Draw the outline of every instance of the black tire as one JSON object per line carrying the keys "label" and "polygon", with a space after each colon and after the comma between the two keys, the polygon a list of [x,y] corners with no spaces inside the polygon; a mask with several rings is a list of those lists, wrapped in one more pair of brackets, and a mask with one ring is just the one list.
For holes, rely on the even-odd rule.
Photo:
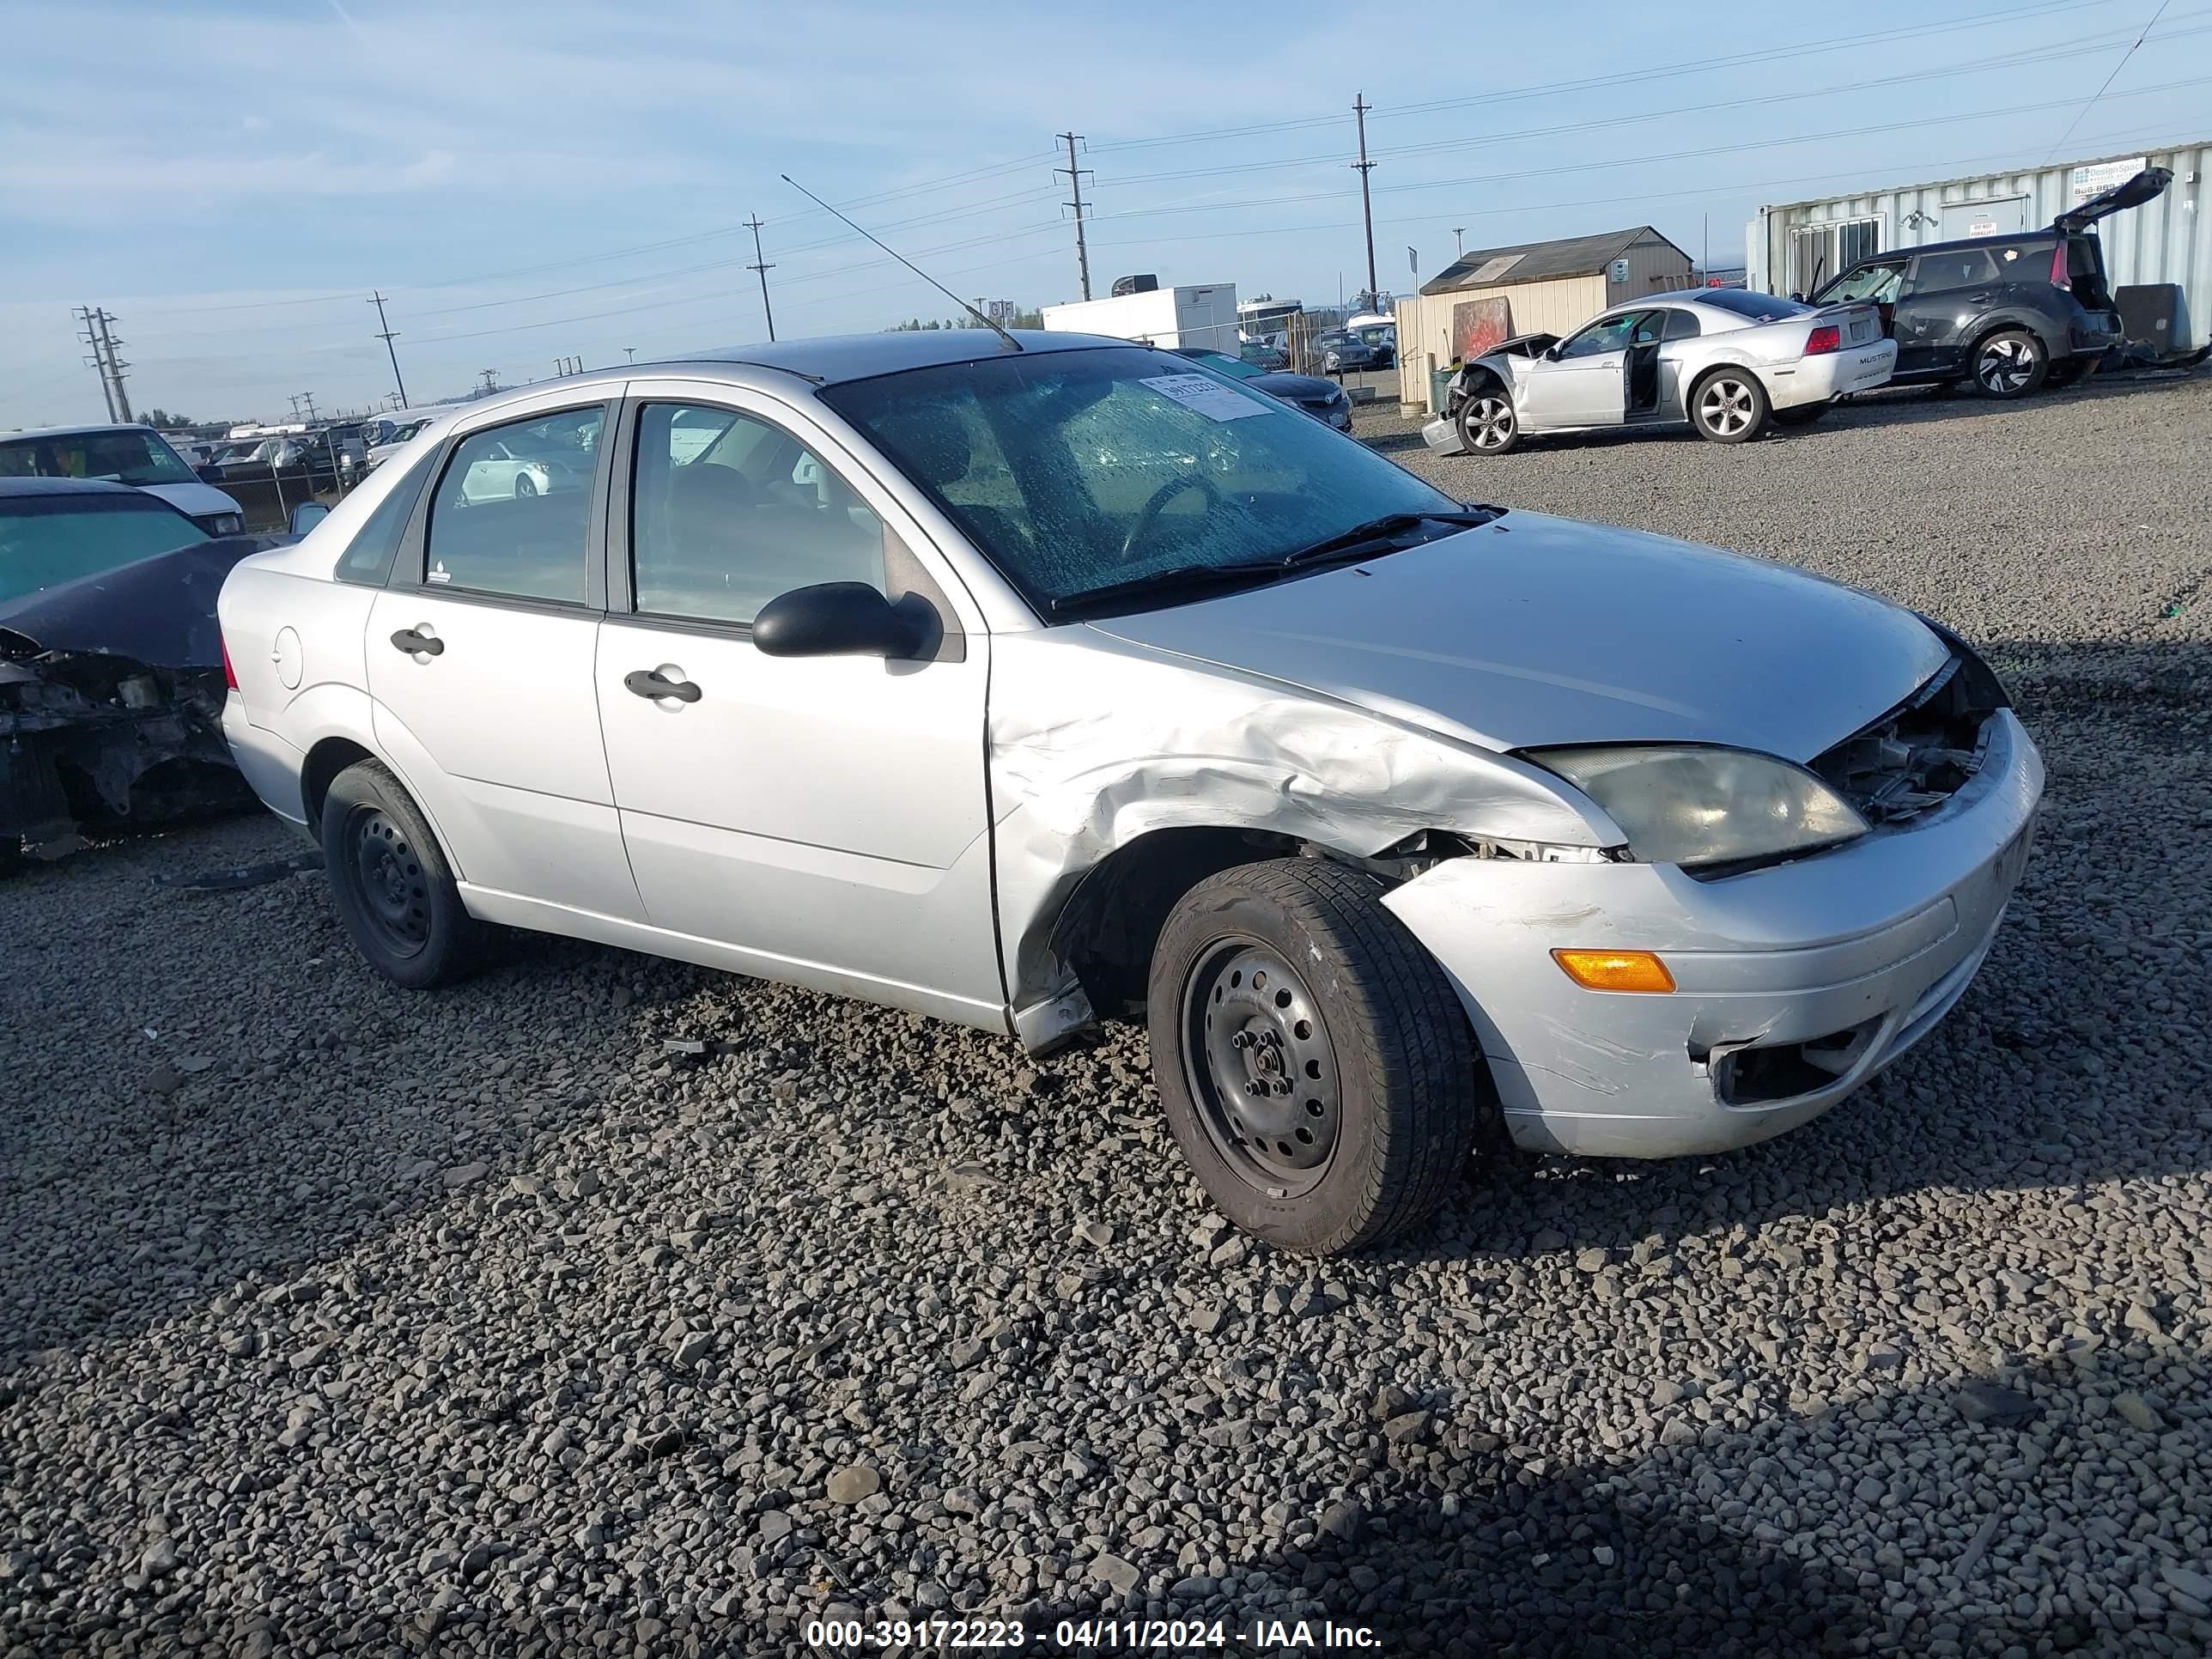
{"label": "black tire", "polygon": [[533,481],[526,474],[518,474],[514,482],[514,495],[516,499],[526,499],[536,496],[539,493]]}
{"label": "black tire", "polygon": [[486,927],[466,913],[445,857],[421,811],[389,770],[375,760],[363,760],[346,768],[331,782],[321,811],[320,835],[329,884],[343,923],[356,948],[376,970],[404,988],[427,989],[465,977],[482,963]]}
{"label": "black tire", "polygon": [[1149,1034],[1155,1077],[1174,1135],[1216,1206],[1242,1229],[1285,1250],[1323,1255],[1362,1249],[1414,1225],[1439,1204],[1469,1159],[1485,1091],[1466,1015],[1442,969],[1380,900],[1384,886],[1374,877],[1319,860],[1293,859],[1238,866],[1198,884],[1172,910],[1153,953],[1149,981]]}
{"label": "black tire", "polygon": [[2027,330],[2007,329],[1996,331],[1977,343],[1971,362],[1972,377],[1978,391],[1984,396],[2003,401],[2027,397],[2041,387],[2048,373],[2048,356],[2039,338]]}
{"label": "black tire", "polygon": [[1771,410],[1771,417],[1776,425],[1786,428],[1806,427],[1816,422],[1833,406],[1832,399],[1818,403]]}
{"label": "black tire", "polygon": [[1711,371],[1698,381],[1691,392],[1690,409],[1692,426],[1706,441],[1729,444],[1748,442],[1761,434],[1768,422],[1771,409],[1762,383],[1753,372],[1729,365]]}
{"label": "black tire", "polygon": [[20,836],[13,834],[0,834],[0,881],[16,874],[24,862],[23,847]]}
{"label": "black tire", "polygon": [[1474,386],[1462,403],[1455,416],[1459,438],[1467,453],[1490,456],[1506,454],[1520,446],[1522,433],[1510,397],[1504,389],[1492,382]]}
{"label": "black tire", "polygon": [[2095,355],[2082,355],[2056,361],[2049,365],[2044,384],[2048,388],[2065,387],[2083,382],[2094,377],[2102,365],[2102,358]]}

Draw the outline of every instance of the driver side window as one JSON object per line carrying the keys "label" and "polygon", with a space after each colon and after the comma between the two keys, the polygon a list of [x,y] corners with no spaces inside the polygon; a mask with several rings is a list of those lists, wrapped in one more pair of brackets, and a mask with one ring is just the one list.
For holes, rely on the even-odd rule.
{"label": "driver side window", "polygon": [[1559,361],[1571,361],[1625,349],[1642,314],[1632,313],[1601,319],[1577,334],[1558,350]]}
{"label": "driver side window", "polygon": [[641,410],[631,504],[633,606],[639,613],[748,625],[768,601],[796,588],[829,582],[860,581],[887,594],[886,526],[846,480],[781,428],[727,408],[653,402]]}

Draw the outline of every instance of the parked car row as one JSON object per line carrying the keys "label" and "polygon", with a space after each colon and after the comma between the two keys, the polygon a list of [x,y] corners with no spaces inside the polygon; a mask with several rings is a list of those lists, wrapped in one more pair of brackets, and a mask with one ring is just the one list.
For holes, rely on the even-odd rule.
{"label": "parked car row", "polygon": [[1889,386],[1969,382],[1992,398],[2014,398],[2094,373],[2124,337],[2094,223],[2156,197],[2172,179],[2166,168],[2152,168],[2062,215],[2046,230],[1920,246],[1862,261],[1807,297],[1780,298],[1740,289],[1700,289],[1647,295],[1615,305],[1565,337],[1538,333],[1508,340],[1455,369],[1440,415],[1423,428],[1424,441],[1438,452],[1498,456],[1528,439],[1646,425],[1686,425],[1716,443],[1748,442],[1770,427],[1808,424],[1840,398]]}
{"label": "parked car row", "polygon": [[[1776,1135],[1825,1111],[1926,1036],[1978,971],[2027,857],[2043,768],[1996,677],[1952,632],[1860,592],[1712,550],[1453,499],[1276,395],[1240,362],[1068,333],[913,332],[786,343],[602,373],[484,400],[436,422],[297,544],[238,562],[220,595],[229,746],[260,799],[321,846],[338,915],[365,961],[400,986],[428,990],[481,963],[495,925],[538,929],[858,997],[1000,1031],[1038,1051],[1075,1038],[1100,1013],[1141,1012],[1172,1132],[1221,1212],[1280,1247],[1322,1254],[1366,1246],[1418,1222],[1493,1133],[1529,1148],[1638,1157],[1711,1153]],[[1712,337],[1766,336],[1765,369],[1895,349],[1859,306],[1767,319],[1716,307]],[[514,488],[563,432],[577,488]]]}

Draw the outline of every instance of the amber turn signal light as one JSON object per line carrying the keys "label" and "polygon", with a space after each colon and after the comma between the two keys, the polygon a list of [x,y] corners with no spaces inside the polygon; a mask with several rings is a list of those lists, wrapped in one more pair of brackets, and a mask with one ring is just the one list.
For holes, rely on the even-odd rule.
{"label": "amber turn signal light", "polygon": [[1565,974],[1577,984],[1595,991],[1670,994],[1676,987],[1672,975],[1659,957],[1649,951],[1554,949],[1550,953]]}

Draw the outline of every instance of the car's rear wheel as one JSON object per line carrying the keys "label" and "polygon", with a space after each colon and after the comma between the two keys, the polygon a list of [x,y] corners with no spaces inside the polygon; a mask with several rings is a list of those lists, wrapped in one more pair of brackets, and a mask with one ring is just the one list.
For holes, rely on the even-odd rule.
{"label": "car's rear wheel", "polygon": [[1509,453],[1520,444],[1521,431],[1511,400],[1503,389],[1493,385],[1476,388],[1462,404],[1457,416],[1458,431],[1463,447],[1471,453],[1497,455]]}
{"label": "car's rear wheel", "polygon": [[2045,387],[2064,387],[2085,381],[2094,375],[2101,365],[2101,358],[2094,355],[2082,355],[2050,363],[2045,380]]}
{"label": "car's rear wheel", "polygon": [[1691,403],[1692,422],[1701,436],[1717,443],[1741,443],[1757,437],[1767,424],[1771,408],[1762,384],[1751,372],[1728,367],[1711,373],[1693,388]]}
{"label": "car's rear wheel", "polygon": [[1778,426],[1790,428],[1810,425],[1818,420],[1833,406],[1832,399],[1821,402],[1784,408],[1776,408],[1771,410],[1771,418]]}
{"label": "car's rear wheel", "polygon": [[1470,1027],[1439,965],[1382,903],[1382,884],[1364,872],[1310,858],[1242,866],[1201,882],[1172,911],[1153,954],[1149,982],[1149,1029],[1154,1072],[1172,1131],[1215,1206],[1240,1228],[1285,1249],[1322,1255],[1358,1249],[1407,1229],[1434,1209],[1460,1175],[1472,1146],[1481,1099]]}
{"label": "car's rear wheel", "polygon": [[533,497],[539,494],[533,481],[526,474],[520,474],[515,479],[514,495],[518,499]]}
{"label": "car's rear wheel", "polygon": [[487,929],[467,914],[444,855],[421,811],[389,770],[378,762],[365,759],[345,769],[332,781],[325,799],[319,828],[326,872],[339,917],[357,949],[376,970],[408,989],[425,989],[464,977],[480,963]]}
{"label": "car's rear wheel", "polygon": [[2040,341],[2033,334],[2023,330],[2002,330],[1985,338],[1976,347],[1972,372],[1978,390],[1984,395],[2002,400],[2029,396],[2043,384],[2048,370],[2047,356]]}

